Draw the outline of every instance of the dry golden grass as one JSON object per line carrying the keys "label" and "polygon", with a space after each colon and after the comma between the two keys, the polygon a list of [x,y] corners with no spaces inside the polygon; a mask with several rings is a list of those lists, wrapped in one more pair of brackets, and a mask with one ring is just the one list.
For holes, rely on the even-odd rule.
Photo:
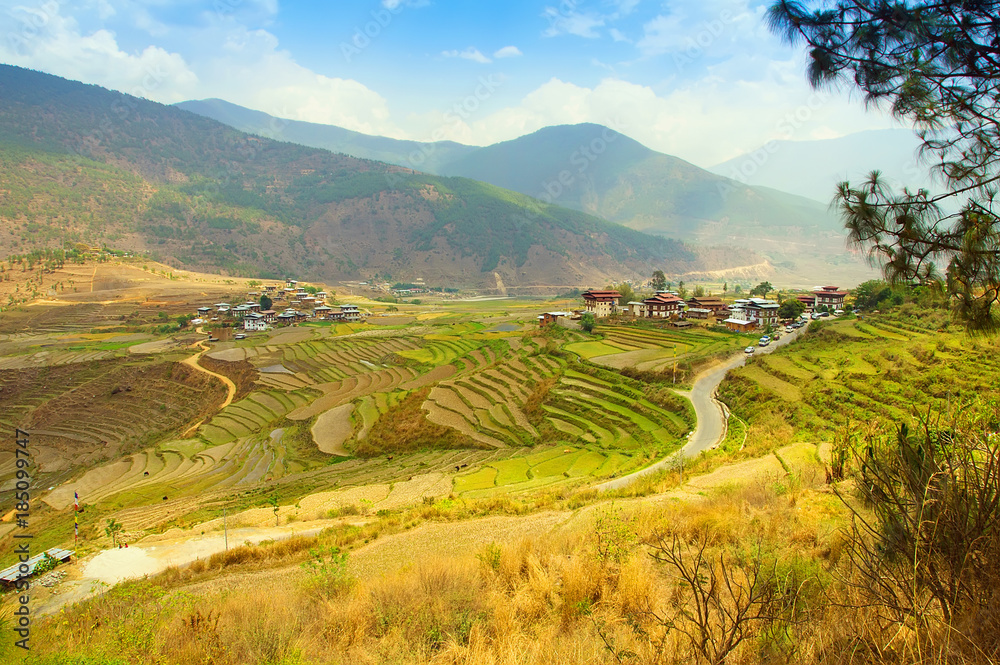
{"label": "dry golden grass", "polygon": [[[778,590],[779,618],[747,622],[742,640],[725,653],[725,664],[978,663],[995,662],[995,654],[983,654],[938,627],[916,633],[882,621],[842,580],[852,573],[842,543],[843,507],[818,479],[787,476],[724,487],[697,501],[671,501],[661,497],[587,506],[584,518],[548,535],[481,547],[477,552],[454,552],[442,541],[440,555],[393,571],[331,586],[322,594],[306,583],[310,572],[297,566],[314,547],[351,547],[428,520],[449,520],[487,510],[515,515],[538,508],[505,496],[483,505],[447,500],[371,520],[370,524],[332,529],[315,538],[234,550],[204,562],[204,572],[174,571],[152,580],[125,584],[80,607],[35,625],[38,663],[59,662],[55,655],[73,653],[131,663],[295,664],[308,663],[526,665],[592,663],[651,665],[708,662],[689,636],[718,635],[725,624],[718,614],[710,615],[702,629],[684,613],[695,609],[691,585],[678,579],[678,570],[653,559],[663,538],[676,537],[684,556],[694,555],[701,543],[707,556],[700,572],[705,580],[724,571],[738,581],[757,562],[766,587]],[[737,592],[717,595],[714,608],[736,610],[742,596]],[[551,501],[592,503],[593,496],[572,495]]]}

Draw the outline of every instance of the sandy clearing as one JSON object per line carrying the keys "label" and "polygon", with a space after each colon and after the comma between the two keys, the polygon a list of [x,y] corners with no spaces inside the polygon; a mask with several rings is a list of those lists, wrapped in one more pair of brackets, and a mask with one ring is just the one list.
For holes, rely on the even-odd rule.
{"label": "sandy clearing", "polygon": [[354,408],[353,403],[347,403],[329,410],[319,416],[311,431],[314,440],[321,451],[328,454],[346,457],[350,454],[343,445],[350,438],[354,428],[351,418]]}

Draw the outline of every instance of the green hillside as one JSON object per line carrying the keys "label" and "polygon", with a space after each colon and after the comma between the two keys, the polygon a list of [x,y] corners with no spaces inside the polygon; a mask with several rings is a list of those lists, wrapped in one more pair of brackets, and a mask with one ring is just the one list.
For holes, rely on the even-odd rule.
{"label": "green hillside", "polygon": [[312,279],[337,279],[386,274],[476,286],[584,285],[648,273],[657,267],[678,272],[707,267],[694,251],[676,242],[652,237],[597,218],[466,179],[429,176],[381,163],[244,134],[210,119],[171,107],[24,69],[0,65],[0,223],[3,255],[69,242],[108,243],[122,249],[150,250],[166,262],[193,269],[222,270],[241,275],[301,274]]}

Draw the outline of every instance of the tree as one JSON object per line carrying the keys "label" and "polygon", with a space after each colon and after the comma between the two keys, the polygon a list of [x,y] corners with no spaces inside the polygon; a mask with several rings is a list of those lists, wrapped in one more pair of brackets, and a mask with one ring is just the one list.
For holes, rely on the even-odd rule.
{"label": "tree", "polygon": [[[792,0],[776,0],[767,13],[770,28],[791,43],[804,42],[809,48],[808,80],[815,88],[847,81],[862,92],[868,106],[886,108],[899,120],[913,124],[922,142],[923,154],[948,191],[934,197],[925,189],[894,191],[876,170],[856,189],[847,181],[839,184],[835,198],[852,242],[866,250],[872,263],[881,263],[886,279],[892,284],[913,283],[943,287],[951,297],[955,314],[973,331],[996,332],[1000,326],[1000,220],[996,206],[997,184],[1000,179],[1000,20],[1000,1],[984,0],[974,2],[913,0],[838,0],[834,3],[812,0],[814,7]],[[948,262],[944,275],[939,274],[937,262]]]}
{"label": "tree", "polygon": [[770,282],[764,281],[759,284],[750,291],[750,296],[758,295],[762,297],[766,297],[768,293],[773,290],[773,286]]}
{"label": "tree", "polygon": [[279,525],[279,515],[278,515],[280,506],[278,499],[276,495],[273,494],[267,497],[267,502],[272,508],[275,518],[276,527]]}
{"label": "tree", "polygon": [[687,290],[685,287],[685,281],[678,281],[678,294],[682,299],[686,298]]}
{"label": "tree", "polygon": [[697,285],[694,290],[693,295],[695,297],[705,297],[705,288],[701,285]]}
{"label": "tree", "polygon": [[631,284],[624,282],[620,284],[609,286],[607,290],[616,290],[621,295],[620,302],[624,304],[636,300],[636,294]]}
{"label": "tree", "polygon": [[261,294],[259,302],[262,310],[266,311],[271,309],[273,304],[272,299],[265,294]]}
{"label": "tree", "polygon": [[659,291],[665,290],[666,286],[666,280],[664,272],[661,270],[655,270],[652,275],[652,287],[654,292]]}
{"label": "tree", "polygon": [[881,303],[889,298],[892,294],[892,290],[890,285],[884,281],[880,280],[869,280],[859,285],[854,291],[855,300],[854,305],[857,309],[868,310],[877,309]]}
{"label": "tree", "polygon": [[108,519],[105,529],[105,534],[112,538],[113,545],[117,545],[117,538],[123,529],[123,525],[115,520],[113,519]]}
{"label": "tree", "polygon": [[796,299],[787,299],[779,305],[778,314],[781,319],[792,319],[796,318],[804,312],[805,308],[805,304]]}
{"label": "tree", "polygon": [[728,284],[727,282],[723,284],[722,293],[723,291],[723,296],[725,296],[728,290]]}
{"label": "tree", "polygon": [[934,416],[922,418],[912,430],[903,423],[892,433],[882,433],[876,423],[861,432],[847,432],[848,458],[854,480],[850,494],[834,484],[834,490],[852,514],[852,527],[846,534],[845,552],[855,573],[847,579],[866,605],[881,618],[922,633],[944,624],[959,638],[949,640],[956,645],[966,644],[979,653],[997,653],[1000,641],[995,605],[1000,573],[996,565],[1000,552],[996,526],[1000,520],[1000,454],[988,431],[995,426],[999,404],[992,400],[978,400],[957,410],[951,422]]}
{"label": "tree", "polygon": [[580,325],[583,330],[589,333],[592,332],[596,324],[596,316],[591,312],[586,312],[581,315]]}

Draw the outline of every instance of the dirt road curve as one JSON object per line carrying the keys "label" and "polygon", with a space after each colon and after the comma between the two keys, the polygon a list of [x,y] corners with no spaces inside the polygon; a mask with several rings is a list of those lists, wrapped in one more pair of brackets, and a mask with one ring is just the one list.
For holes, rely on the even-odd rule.
{"label": "dirt road curve", "polygon": [[[692,401],[696,414],[696,428],[683,448],[655,464],[635,472],[598,485],[598,489],[605,491],[624,487],[640,477],[674,465],[679,456],[690,458],[696,457],[702,452],[717,445],[725,438],[728,416],[724,406],[715,397],[717,389],[729,370],[745,365],[747,353],[740,353],[724,363],[706,371],[698,376],[690,392],[678,392]],[[776,342],[762,348],[758,347],[754,354],[769,353],[780,347],[790,343],[800,335],[805,327],[792,332],[785,334]]]}
{"label": "dirt road curve", "polygon": [[[200,357],[210,350],[210,348],[205,340],[197,342],[194,346],[198,346],[201,350],[194,355],[182,361],[182,363],[191,367],[197,371],[207,374],[220,380],[227,386],[228,392],[226,399],[218,408],[218,410],[223,409],[231,404],[236,394],[236,386],[234,382],[227,377],[206,369],[199,364]],[[204,334],[202,327],[196,329],[199,334]]]}

